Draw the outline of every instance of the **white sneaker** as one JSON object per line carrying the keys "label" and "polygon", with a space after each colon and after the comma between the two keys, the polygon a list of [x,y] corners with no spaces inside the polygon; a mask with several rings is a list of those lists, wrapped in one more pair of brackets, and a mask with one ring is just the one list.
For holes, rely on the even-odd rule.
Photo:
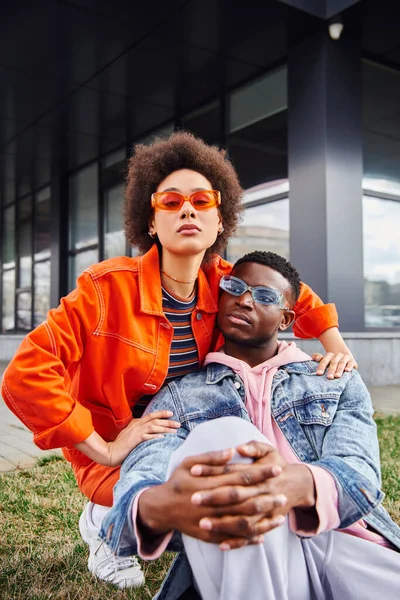
{"label": "white sneaker", "polygon": [[103,540],[98,537],[98,533],[91,519],[91,511],[93,504],[89,502],[82,513],[79,520],[79,528],[82,538],[89,546],[90,552],[88,562],[88,568],[91,573],[98,578],[108,583],[112,583],[120,588],[139,587],[144,584],[145,578],[138,561],[135,556],[125,557],[115,556]]}

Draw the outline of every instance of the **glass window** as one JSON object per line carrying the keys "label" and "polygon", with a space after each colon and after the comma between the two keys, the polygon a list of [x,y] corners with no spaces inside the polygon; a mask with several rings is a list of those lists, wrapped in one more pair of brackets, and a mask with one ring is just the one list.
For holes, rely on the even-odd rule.
{"label": "glass window", "polygon": [[19,283],[18,287],[21,288],[29,287],[31,285],[32,277],[31,267],[32,263],[31,246],[31,240],[32,226],[31,221],[25,221],[20,224],[19,231]]}
{"label": "glass window", "polygon": [[370,177],[395,181],[399,181],[399,163],[400,149],[399,116],[400,72],[398,68],[394,69],[381,65],[375,64],[370,61],[365,61],[362,66],[363,70],[362,77],[363,85],[362,89],[363,115],[363,153],[364,175]]}
{"label": "glass window", "polygon": [[102,170],[101,177],[102,188],[106,189],[122,183],[125,177],[126,167],[126,151],[125,147],[104,157],[101,162],[101,166]]}
{"label": "glass window", "polygon": [[95,263],[97,263],[99,259],[98,254],[98,249],[94,249],[82,252],[81,252],[75,256],[71,256],[69,259],[69,289],[72,290],[76,284],[76,280],[81,273],[88,267]]}
{"label": "glass window", "polygon": [[32,213],[32,197],[28,196],[21,199],[18,202],[18,216],[19,220],[22,220],[31,219]]}
{"label": "glass window", "polygon": [[233,93],[229,100],[229,124],[228,147],[229,154],[238,173],[243,187],[248,188],[271,181],[288,177],[288,161],[287,122],[288,118],[287,103],[287,67],[275,71]]}
{"label": "glass window", "polygon": [[287,68],[286,66],[269,73],[261,78],[232,93],[230,97],[229,112],[229,132],[232,133],[256,123],[282,111],[287,109],[288,104],[287,99]]}
{"label": "glass window", "polygon": [[399,200],[395,201],[367,196],[363,196],[363,221],[364,255],[365,308],[365,327],[400,327],[400,247],[399,242],[400,220],[400,193]]}
{"label": "glass window", "polygon": [[400,247],[399,242],[400,220],[400,192],[399,163],[400,149],[398,100],[400,93],[400,71],[365,60],[362,65],[363,73],[362,101],[363,117],[363,165],[364,175],[363,186],[365,193],[363,200],[364,283],[365,301],[365,326],[383,328],[400,327]]}
{"label": "glass window", "polygon": [[2,314],[2,332],[5,333],[9,331],[13,331],[15,328],[15,269],[9,269],[11,270],[4,271],[2,277],[3,291]]}
{"label": "glass window", "polygon": [[3,249],[3,268],[7,268],[15,266],[15,205],[12,205],[4,210],[4,226]]}
{"label": "glass window", "polygon": [[216,101],[189,114],[182,119],[182,127],[187,130],[198,136],[210,144],[215,144],[219,142],[220,134],[220,104]]}
{"label": "glass window", "polygon": [[248,188],[270,181],[288,178],[287,124],[287,109],[248,126],[229,135],[228,142],[228,148],[229,154],[238,173],[243,187]]}
{"label": "glass window", "polygon": [[70,213],[70,249],[80,249],[98,243],[98,164],[95,163],[70,176],[69,185]]}
{"label": "glass window", "polygon": [[105,219],[105,236],[104,251],[106,259],[116,256],[124,255],[126,250],[126,245],[124,229],[124,222],[122,212],[122,206],[124,186],[123,183],[105,190],[104,195]]}
{"label": "glass window", "polygon": [[119,149],[114,151],[107,155],[102,159],[102,169],[107,169],[114,166],[114,165],[119,164],[124,161],[125,161],[126,157],[126,151],[125,147]]}
{"label": "glass window", "polygon": [[50,308],[50,283],[51,279],[50,260],[48,260],[39,262],[34,264],[34,328],[46,319],[46,315]]}
{"label": "glass window", "polygon": [[281,255],[288,259],[289,257],[289,201],[287,198],[246,208],[243,220],[237,229],[235,236],[229,241],[227,249],[227,260],[234,262],[246,253],[256,250],[271,251]]}
{"label": "glass window", "polygon": [[31,311],[32,307],[32,295],[30,291],[25,291],[17,294],[17,331],[30,331],[32,328],[32,315]]}
{"label": "glass window", "polygon": [[137,140],[134,144],[138,143],[146,145],[152,144],[156,139],[161,138],[166,138],[173,133],[174,129],[173,123],[171,122],[156,130],[149,134],[145,135]]}
{"label": "glass window", "polygon": [[47,187],[37,194],[35,198],[35,232],[34,234],[35,252],[34,256],[35,260],[39,260],[50,257],[51,239],[51,208],[50,187]]}

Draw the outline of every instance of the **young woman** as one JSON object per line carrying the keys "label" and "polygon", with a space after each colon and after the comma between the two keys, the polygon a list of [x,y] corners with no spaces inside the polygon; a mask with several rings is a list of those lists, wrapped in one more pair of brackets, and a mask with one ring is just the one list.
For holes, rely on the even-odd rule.
{"label": "young woman", "polygon": [[[71,464],[80,489],[91,500],[80,520],[81,535],[90,545],[89,569],[99,577],[124,587],[142,584],[143,577],[135,558],[115,559],[96,538],[106,508],[112,506],[112,489],[119,477],[120,465],[129,452],[141,441],[170,432],[179,426],[166,411],[139,418],[149,401],[166,380],[186,374],[202,365],[205,355],[219,344],[216,321],[220,277],[230,273],[231,264],[217,256],[235,231],[242,208],[242,191],[236,172],[224,153],[185,132],[180,132],[150,146],[137,146],[129,165],[125,198],[126,236],[144,255],[135,258],[119,257],[92,266],[79,277],[76,288],[49,312],[47,319],[26,337],[4,374],[2,392],[7,405],[33,433],[35,444],[44,449],[62,447],[64,455]],[[297,319],[293,329],[298,337],[319,337],[327,353],[320,366],[321,375],[330,362],[328,377],[338,376],[357,365],[337,330],[337,317],[334,305],[324,305],[306,284],[302,284],[301,295],[295,307]]]}

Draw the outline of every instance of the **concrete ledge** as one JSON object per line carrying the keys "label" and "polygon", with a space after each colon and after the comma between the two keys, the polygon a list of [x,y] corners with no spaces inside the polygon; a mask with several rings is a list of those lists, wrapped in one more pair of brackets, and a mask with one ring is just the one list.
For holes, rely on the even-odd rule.
{"label": "concrete ledge", "polygon": [[15,352],[25,336],[23,335],[9,335],[5,334],[0,336],[0,362],[9,362],[13,356]]}
{"label": "concrete ledge", "polygon": [[[367,386],[377,386],[400,385],[400,332],[358,332],[352,333],[344,332],[342,335],[346,343],[358,362],[360,374]],[[283,334],[279,337],[288,341],[295,341],[298,346],[304,351],[309,354],[316,352],[325,352],[319,340],[300,340],[288,334]]]}
{"label": "concrete ledge", "polygon": [[[346,332],[342,333],[344,339],[358,361],[360,373],[368,386],[400,385],[400,331],[396,332]],[[13,356],[24,336],[20,335],[0,335],[0,362],[7,363]],[[294,342],[303,350],[309,354],[316,352],[324,352],[319,340],[302,340],[295,338],[290,334],[281,334],[279,338]]]}

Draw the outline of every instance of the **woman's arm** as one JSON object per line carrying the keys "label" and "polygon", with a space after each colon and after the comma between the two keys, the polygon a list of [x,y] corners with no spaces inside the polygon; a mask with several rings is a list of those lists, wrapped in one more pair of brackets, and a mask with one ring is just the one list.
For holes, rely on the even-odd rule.
{"label": "woman's arm", "polygon": [[322,376],[328,367],[327,377],[331,379],[341,377],[344,371],[350,371],[358,366],[351,352],[345,343],[338,329],[338,315],[334,304],[324,304],[317,294],[306,284],[302,281],[300,295],[294,307],[296,319],[293,325],[293,331],[296,337],[305,338],[318,338],[326,351],[325,357],[319,353],[313,354],[312,358],[320,363],[317,374]]}
{"label": "woman's arm", "polygon": [[73,365],[78,365],[82,357],[87,341],[96,327],[100,313],[96,290],[89,274],[84,272],[78,280],[77,288],[62,300],[58,308],[50,310],[46,320],[26,336],[5,371],[2,384],[2,394],[6,403],[13,412],[33,432],[35,444],[42,449],[48,449],[66,446],[70,447],[88,438],[94,429],[90,412],[70,394],[66,384],[68,369]]}
{"label": "woman's arm", "polygon": [[321,376],[328,367],[327,378],[330,379],[341,377],[344,371],[350,372],[353,368],[357,369],[358,365],[351,352],[345,343],[337,327],[332,327],[321,333],[319,339],[328,354],[314,353],[312,359],[320,363],[316,373]]}
{"label": "woman's arm", "polygon": [[94,430],[87,439],[82,442],[75,444],[75,448],[99,464],[111,467],[119,466],[133,449],[141,443],[159,438],[163,438],[165,434],[175,433],[180,427],[180,423],[176,421],[166,420],[173,416],[173,412],[169,410],[159,410],[147,414],[140,418],[132,420],[118,435],[114,441],[107,442]]}

